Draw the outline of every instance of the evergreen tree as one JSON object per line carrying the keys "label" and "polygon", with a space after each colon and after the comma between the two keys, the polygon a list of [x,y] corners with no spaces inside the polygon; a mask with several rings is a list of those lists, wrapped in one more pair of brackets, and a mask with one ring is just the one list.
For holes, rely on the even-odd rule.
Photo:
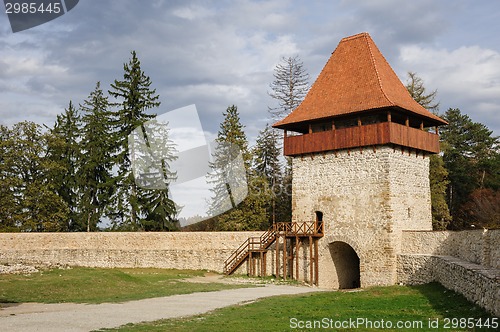
{"label": "evergreen tree", "polygon": [[[214,195],[209,208],[209,215],[217,215],[221,212],[234,208],[239,201],[247,194],[246,177],[246,172],[249,168],[250,160],[250,155],[248,151],[248,142],[241,123],[237,107],[233,105],[227,108],[226,112],[223,113],[224,119],[220,125],[220,129],[216,139],[216,145],[213,154],[213,161],[210,166],[212,169],[211,180],[212,190]],[[244,164],[244,169],[240,168],[238,157],[240,153]]]}
{"label": "evergreen tree", "polygon": [[259,133],[259,135],[256,140],[256,145],[253,152],[254,160],[254,169],[257,174],[267,180],[268,187],[271,189],[271,200],[268,204],[267,210],[270,217],[269,224],[279,221],[282,216],[277,212],[280,212],[283,205],[281,201],[283,197],[281,166],[280,158],[281,154],[278,142],[279,138],[275,130],[274,130],[267,123],[265,129]]}
{"label": "evergreen tree", "polygon": [[54,127],[50,129],[52,135],[52,139],[49,143],[49,158],[60,165],[65,170],[62,172],[56,172],[50,177],[55,187],[56,192],[63,200],[69,208],[69,216],[67,224],[65,227],[65,231],[78,230],[78,211],[79,197],[77,181],[78,165],[80,157],[79,135],[80,127],[80,119],[78,114],[71,101],[70,101],[67,109],[61,114],[57,116]]}
{"label": "evergreen tree", "polygon": [[94,89],[80,107],[83,125],[81,143],[81,156],[78,175],[78,184],[81,194],[79,210],[80,212],[80,218],[78,226],[79,230],[95,231],[105,212],[105,208],[109,203],[114,190],[115,184],[112,173],[113,161],[114,137],[111,126],[112,120],[112,114],[109,109],[108,98],[104,96],[99,81]]}
{"label": "evergreen tree", "polygon": [[443,157],[445,165],[449,172],[448,203],[454,220],[450,226],[455,229],[469,228],[469,221],[466,216],[462,214],[461,208],[468,201],[470,196],[475,189],[484,188],[488,185],[497,190],[497,185],[500,181],[499,148],[499,138],[492,136],[492,131],[482,124],[473,122],[466,114],[462,114],[460,110],[450,108],[443,117],[450,124],[441,130],[441,137],[444,142],[443,147]]}
{"label": "evergreen tree", "polygon": [[430,178],[432,222],[434,230],[445,230],[452,219],[449,210],[446,200],[446,190],[449,183],[448,178],[448,172],[444,165],[443,158],[439,155],[430,155]]}
{"label": "evergreen tree", "polygon": [[[310,87],[309,82],[310,77],[302,62],[298,56],[282,58],[280,63],[274,68],[274,80],[270,85],[271,91],[269,95],[278,102],[278,107],[268,108],[271,115],[274,120],[279,120],[291,113],[305,98]],[[278,208],[276,212],[278,221],[287,221],[291,220],[291,201],[292,171],[292,158],[285,157],[284,169],[282,173],[281,183],[279,185],[280,190],[277,199],[279,203],[277,204]],[[283,136],[279,135],[280,139]]]}
{"label": "evergreen tree", "polygon": [[21,202],[19,195],[16,195],[17,189],[21,187],[21,179],[18,175],[14,173],[14,164],[16,160],[17,150],[15,146],[15,138],[12,131],[6,126],[0,124],[0,231],[4,232],[9,231],[17,231],[21,222],[20,218],[22,209]]}
{"label": "evergreen tree", "polygon": [[[216,171],[213,175],[213,191],[214,195],[210,212],[215,216],[218,212],[233,208],[228,211],[215,217],[215,222],[209,222],[206,224],[215,224],[215,229],[228,231],[247,230],[255,230],[267,227],[268,216],[266,210],[266,205],[270,198],[269,187],[266,179],[255,174],[250,168],[250,156],[247,139],[241,124],[237,107],[233,105],[226,110],[216,141],[218,146],[214,154],[214,161],[211,166]],[[241,152],[245,170],[238,169],[234,163],[235,157]],[[239,205],[235,204],[243,197],[243,193],[247,195]],[[237,188],[242,192],[235,192],[233,188]]]}
{"label": "evergreen tree", "polygon": [[278,106],[273,108],[269,108],[269,111],[274,119],[278,120],[289,114],[292,111],[303,101],[310,87],[309,84],[309,75],[304,67],[303,63],[298,56],[293,56],[295,57],[282,58],[280,63],[275,67],[274,74],[274,80],[270,85],[271,91],[269,95],[278,102]]}
{"label": "evergreen tree", "polygon": [[111,87],[109,94],[118,101],[112,104],[119,109],[114,113],[116,118],[115,126],[118,154],[116,158],[117,171],[116,192],[114,196],[112,211],[109,214],[113,221],[116,227],[134,230],[140,229],[140,200],[138,187],[134,180],[131,168],[130,154],[128,146],[128,137],[134,129],[142,125],[148,120],[155,116],[146,113],[147,110],[160,106],[159,98],[155,89],[151,89],[151,81],[149,77],[145,75],[141,68],[140,62],[135,51],[131,51],[132,57],[129,63],[124,63],[124,74],[122,80],[115,80]]}
{"label": "evergreen tree", "polygon": [[6,226],[11,229],[12,225],[22,231],[63,231],[68,218],[69,211],[67,206],[61,197],[57,195],[53,184],[50,180],[53,173],[65,171],[63,166],[48,157],[48,143],[51,138],[49,133],[42,134],[40,126],[32,122],[22,122],[14,125],[10,132],[6,134],[4,126],[2,139],[7,139],[2,142],[2,157],[4,164],[2,168],[2,185],[7,185],[8,189],[2,190],[2,200],[14,205],[5,212],[2,208],[2,212],[7,218]]}
{"label": "evergreen tree", "polygon": [[170,166],[172,161],[177,158],[175,146],[169,137],[169,130],[166,124],[160,123],[154,119],[135,129],[129,137],[129,147],[133,164],[133,172],[135,180],[139,185],[137,188],[141,215],[140,228],[147,231],[158,231],[173,230],[177,229],[177,216],[179,208],[169,197],[169,186],[172,181],[176,179],[176,173],[171,171]]}
{"label": "evergreen tree", "polygon": [[[430,160],[430,170],[429,174],[431,194],[431,199],[433,230],[444,230],[451,221],[451,217],[446,199],[446,189],[449,183],[447,176],[448,176],[448,172],[440,155],[431,155]],[[416,73],[410,72],[408,74],[409,78],[406,87],[411,96],[422,106],[432,112],[437,113],[439,106],[439,102],[434,102],[437,95],[437,90],[435,90],[429,94],[426,94],[426,89],[423,81]]]}
{"label": "evergreen tree", "polygon": [[426,109],[436,114],[439,110],[439,102],[434,102],[437,95],[437,89],[426,95],[426,89],[423,81],[416,73],[412,72],[408,72],[408,79],[406,87],[413,99]]}

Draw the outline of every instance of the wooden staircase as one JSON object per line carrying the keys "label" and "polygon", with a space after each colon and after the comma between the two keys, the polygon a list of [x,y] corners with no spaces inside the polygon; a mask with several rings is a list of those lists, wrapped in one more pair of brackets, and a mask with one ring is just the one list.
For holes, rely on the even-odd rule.
{"label": "wooden staircase", "polygon": [[[238,269],[245,261],[249,261],[248,268],[248,275],[256,275],[256,268],[253,259],[255,257],[260,257],[260,276],[266,275],[266,255],[270,247],[274,242],[279,248],[279,239],[284,237],[283,244],[283,261],[285,264],[283,269],[286,270],[286,263],[290,258],[287,254],[287,239],[292,239],[290,244],[292,255],[293,253],[293,243],[294,239],[298,253],[298,244],[301,238],[309,238],[310,247],[311,254],[313,242],[315,243],[316,255],[310,255],[311,267],[314,262],[317,271],[317,239],[323,236],[323,223],[317,222],[284,222],[276,223],[259,237],[251,237],[241,244],[224,263],[224,274],[229,275]],[[284,270],[283,275],[286,280],[287,274]],[[280,274],[277,268],[276,275]],[[317,282],[317,272],[316,273],[316,284]],[[276,256],[278,263],[278,253]]]}

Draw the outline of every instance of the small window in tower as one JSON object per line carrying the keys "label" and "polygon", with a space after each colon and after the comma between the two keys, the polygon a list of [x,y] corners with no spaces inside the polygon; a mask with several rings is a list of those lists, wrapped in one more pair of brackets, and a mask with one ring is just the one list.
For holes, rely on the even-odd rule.
{"label": "small window in tower", "polygon": [[317,233],[323,233],[323,226],[324,228],[323,219],[323,212],[319,211],[315,211],[316,223],[316,227]]}

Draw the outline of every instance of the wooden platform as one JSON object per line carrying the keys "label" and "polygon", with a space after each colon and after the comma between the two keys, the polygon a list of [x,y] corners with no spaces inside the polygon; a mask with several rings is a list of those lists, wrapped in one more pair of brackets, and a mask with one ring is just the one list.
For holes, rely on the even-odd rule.
{"label": "wooden platform", "polygon": [[[275,276],[279,277],[296,279],[299,274],[299,247],[306,238],[309,244],[310,276],[309,280],[311,284],[318,284],[318,239],[324,236],[323,222],[314,222],[282,222],[276,223],[270,228],[260,237],[251,237],[241,244],[224,263],[224,274],[230,275],[240,267],[244,262],[248,262],[248,274],[251,276],[267,276],[266,266],[267,267],[266,257],[271,245],[275,244],[274,251],[275,249],[276,267]],[[282,249],[282,267],[280,270],[280,245]],[[295,262],[295,274],[292,267]]]}

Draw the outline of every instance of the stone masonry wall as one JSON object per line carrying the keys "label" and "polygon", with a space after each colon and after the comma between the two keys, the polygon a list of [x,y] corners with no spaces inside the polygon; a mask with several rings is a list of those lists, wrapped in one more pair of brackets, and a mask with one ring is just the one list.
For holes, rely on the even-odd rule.
{"label": "stone masonry wall", "polygon": [[474,263],[467,262],[458,258],[450,256],[439,256],[416,254],[403,254],[398,256],[398,281],[403,284],[411,285],[428,283],[434,281],[438,282],[447,288],[455,291],[463,295],[470,301],[486,309],[495,315],[500,316],[500,284],[498,280],[500,277],[500,271],[497,269],[486,269],[482,266]]}
{"label": "stone masonry wall", "polygon": [[404,244],[401,249],[401,254],[412,254],[443,255],[456,257],[464,260],[470,262],[493,268],[500,269],[500,230],[471,230],[458,232],[448,231],[404,231],[402,234],[402,241]]}
{"label": "stone masonry wall", "polygon": [[[21,263],[37,265],[51,265],[58,264],[75,266],[98,267],[146,267],[188,269],[204,269],[218,272],[222,272],[224,262],[231,254],[237,248],[250,236],[260,236],[262,232],[202,232],[122,233],[110,232],[108,233],[0,233],[0,264],[10,264]],[[246,267],[244,263],[238,273],[246,273]]]}
{"label": "stone masonry wall", "polygon": [[292,205],[294,221],[307,221],[315,219],[315,211],[322,211],[325,228],[325,237],[320,240],[320,286],[336,288],[337,271],[330,255],[331,243],[338,241],[345,242],[355,250],[360,259],[361,286],[394,284],[396,280],[396,256],[400,246],[402,229],[431,229],[430,208],[430,193],[428,179],[428,158],[387,146],[382,147],[347,150],[297,157],[293,158],[293,182]]}
{"label": "stone masonry wall", "polygon": [[420,284],[437,281],[447,288],[461,293],[469,300],[481,306],[499,317],[500,314],[500,230],[475,230],[458,232],[444,231],[435,232],[417,231],[406,231],[401,234],[404,245],[398,259],[398,282],[405,284]]}

